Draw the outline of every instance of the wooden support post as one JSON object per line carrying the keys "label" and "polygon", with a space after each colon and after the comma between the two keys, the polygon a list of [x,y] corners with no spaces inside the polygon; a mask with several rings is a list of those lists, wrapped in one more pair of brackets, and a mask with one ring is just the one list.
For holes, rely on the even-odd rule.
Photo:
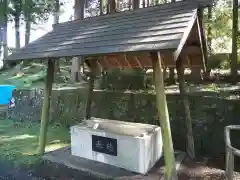
{"label": "wooden support post", "polygon": [[49,113],[51,97],[52,87],[54,76],[54,72],[55,60],[51,59],[49,59],[48,62],[47,74],[45,86],[44,93],[44,99],[42,108],[41,123],[39,139],[39,147],[38,151],[39,155],[43,155],[45,151],[45,148],[47,136],[47,130],[49,119]]}
{"label": "wooden support post", "polygon": [[180,95],[181,97],[184,110],[184,114],[185,124],[187,131],[187,153],[190,158],[194,159],[195,157],[194,140],[192,128],[192,120],[190,112],[189,103],[188,99],[186,95],[186,90],[185,85],[184,74],[183,59],[179,58],[177,61],[176,66],[178,75],[179,85]]}
{"label": "wooden support post", "polygon": [[86,112],[85,116],[86,114],[86,119],[90,119],[91,117],[91,106],[93,97],[94,81],[94,77],[92,72],[89,80],[88,92],[87,99],[86,108]]}
{"label": "wooden support post", "polygon": [[89,82],[88,91],[87,99],[86,108],[86,112],[85,117],[86,119],[90,119],[91,117],[91,108],[93,96],[94,83],[94,79],[96,75],[98,66],[97,65],[97,60],[92,60],[91,63],[88,64],[91,64],[90,69],[91,70]]}
{"label": "wooden support post", "polygon": [[163,67],[163,76],[164,82],[167,78],[167,68],[165,67]]}
{"label": "wooden support post", "polygon": [[150,53],[152,61],[153,67],[153,71],[154,79],[156,90],[156,96],[158,113],[159,117],[159,121],[161,126],[163,140],[164,158],[165,160],[167,180],[177,180],[177,175],[176,170],[174,153],[171,132],[170,124],[169,119],[168,108],[165,94],[163,76],[161,64],[160,53],[154,52]]}
{"label": "wooden support post", "polygon": [[169,77],[168,84],[171,85],[176,84],[175,77],[175,73],[174,68],[170,67],[169,70]]}
{"label": "wooden support post", "polygon": [[196,83],[200,83],[202,81],[201,72],[201,68],[199,67],[191,67],[191,77],[192,81]]}
{"label": "wooden support post", "polygon": [[234,168],[234,156],[233,152],[231,148],[227,147],[226,150],[226,180],[233,180]]}

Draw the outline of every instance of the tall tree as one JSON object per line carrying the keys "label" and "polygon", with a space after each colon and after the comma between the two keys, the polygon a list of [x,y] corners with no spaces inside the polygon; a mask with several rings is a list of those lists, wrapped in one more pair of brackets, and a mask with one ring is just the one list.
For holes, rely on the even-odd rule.
{"label": "tall tree", "polygon": [[139,0],[133,0],[133,9],[138,9],[139,7]]}
{"label": "tall tree", "polygon": [[116,1],[114,0],[108,0],[108,4],[107,13],[115,13],[116,11]]}
{"label": "tall tree", "polygon": [[[53,22],[54,20],[53,24],[58,24],[59,22],[60,14],[59,16],[60,10],[60,0],[56,0],[55,3],[54,17]],[[60,59],[58,59],[55,63],[55,67],[56,71],[55,69],[56,74],[58,72],[60,72]]]}
{"label": "tall tree", "polygon": [[3,3],[4,2],[0,1],[0,59],[2,57],[3,51],[2,52],[3,46],[3,36],[2,38],[3,34],[3,30],[4,18],[4,13],[3,15],[4,12],[3,7],[4,9],[3,4]]}
{"label": "tall tree", "polygon": [[20,47],[20,20],[21,16],[20,18],[22,11],[22,4],[23,4],[22,0],[15,0],[10,2],[14,5],[11,6],[14,7],[10,10],[12,10],[11,13],[13,17],[15,26],[15,48],[19,49]]}
{"label": "tall tree", "polygon": [[60,1],[58,0],[55,1],[54,15],[54,22],[52,23],[57,24],[59,23],[59,19],[60,5]]}
{"label": "tall tree", "polygon": [[208,8],[208,19],[207,34],[208,49],[210,56],[212,53],[212,22],[213,20],[212,21],[213,16],[212,18],[212,12],[213,8],[214,7],[210,6]]}
{"label": "tall tree", "polygon": [[[173,67],[170,67],[169,70],[169,84],[175,84],[176,83],[175,80],[175,76],[174,78],[175,74],[175,71]],[[175,0],[171,0],[171,3],[175,3],[176,1]],[[164,71],[166,71],[165,69]],[[166,73],[165,72],[165,74],[166,74]]]}
{"label": "tall tree", "polygon": [[30,38],[31,22],[31,14],[32,0],[25,0],[24,2],[24,6],[23,11],[25,23],[25,47],[28,43],[29,45]]}
{"label": "tall tree", "polygon": [[23,0],[23,4],[22,13],[24,17],[25,25],[25,45],[27,45],[28,44],[30,40],[31,28],[32,24],[37,24],[41,22],[42,21],[44,22],[49,19],[48,18],[50,14],[54,14],[55,15],[56,3],[54,2],[57,0],[47,0],[49,1],[43,0],[34,1],[36,0]]}
{"label": "tall tree", "polygon": [[[83,63],[84,65],[83,60],[83,59],[80,55],[80,57],[77,57],[73,58],[72,62],[72,66],[71,70],[72,74],[72,80],[75,82],[79,82],[80,80],[80,73],[82,73],[83,73],[83,68],[84,70]],[[82,0],[75,0],[74,13],[74,19],[82,19],[80,20],[84,19],[84,1]],[[82,72],[81,72],[81,68],[82,68]]]}
{"label": "tall tree", "polygon": [[233,81],[236,81],[237,73],[237,69],[238,61],[237,63],[238,58],[237,53],[237,46],[238,30],[238,0],[233,0],[232,17],[232,48],[231,65],[231,73]]}
{"label": "tall tree", "polygon": [[[5,59],[8,55],[8,46],[7,35],[7,31],[8,15],[8,0],[3,0],[2,8],[1,8],[3,12],[2,15],[3,15],[3,19],[2,34],[2,38],[3,54],[3,58]],[[4,67],[6,65],[5,61],[4,63]]]}
{"label": "tall tree", "polygon": [[104,10],[103,4],[103,0],[99,0],[99,5],[100,15],[103,15],[103,8]]}

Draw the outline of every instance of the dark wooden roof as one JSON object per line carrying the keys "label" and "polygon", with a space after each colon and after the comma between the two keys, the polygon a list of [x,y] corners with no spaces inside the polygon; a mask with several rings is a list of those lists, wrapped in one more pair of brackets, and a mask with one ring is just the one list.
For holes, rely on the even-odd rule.
{"label": "dark wooden roof", "polygon": [[199,6],[203,7],[203,8],[208,6],[212,6],[214,2],[214,0],[184,0],[187,1],[193,1],[199,4]]}
{"label": "dark wooden roof", "polygon": [[172,4],[167,4],[131,11],[108,15],[82,20],[63,23],[54,26],[53,30],[42,37],[17,51],[8,57],[7,60],[31,59],[36,58],[58,57],[67,56],[85,56],[97,54],[103,54],[123,52],[160,50],[167,49],[177,49],[185,31],[193,24],[196,17],[197,5],[186,1],[187,2],[179,2]]}

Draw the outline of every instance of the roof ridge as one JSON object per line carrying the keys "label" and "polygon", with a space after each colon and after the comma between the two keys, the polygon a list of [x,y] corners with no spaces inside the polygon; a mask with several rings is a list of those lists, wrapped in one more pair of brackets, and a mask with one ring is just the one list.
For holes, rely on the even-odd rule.
{"label": "roof ridge", "polygon": [[192,1],[188,1],[186,0],[184,1],[180,1],[172,3],[166,3],[148,7],[131,10],[119,12],[114,13],[106,14],[99,16],[89,17],[87,18],[74,20],[56,24],[53,25],[53,28],[59,27],[67,24],[78,23],[86,23],[90,21],[97,21],[98,19],[118,17],[118,16],[121,17],[127,15],[132,15],[149,11],[150,12],[156,10],[162,11],[160,10],[166,10],[166,7],[170,7],[167,9],[175,9],[175,7],[177,12],[177,7],[183,7],[187,9],[186,5],[190,7],[191,9],[198,8],[198,4]]}

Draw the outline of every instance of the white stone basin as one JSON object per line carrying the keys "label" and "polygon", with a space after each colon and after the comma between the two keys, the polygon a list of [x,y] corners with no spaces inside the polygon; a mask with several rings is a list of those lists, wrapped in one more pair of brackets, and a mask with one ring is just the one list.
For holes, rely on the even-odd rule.
{"label": "white stone basin", "polygon": [[[95,118],[90,119],[92,120],[86,120],[81,123],[71,127],[71,151],[73,155],[108,164],[123,168],[127,170],[143,174],[147,173],[154,165],[158,161],[162,155],[162,146],[161,127],[153,125],[136,123],[132,123],[121,121],[110,120]],[[116,155],[101,153],[103,152],[97,152],[93,148],[96,144],[93,136],[98,136],[115,139],[114,140],[116,143]],[[109,142],[102,141],[105,148]]]}

